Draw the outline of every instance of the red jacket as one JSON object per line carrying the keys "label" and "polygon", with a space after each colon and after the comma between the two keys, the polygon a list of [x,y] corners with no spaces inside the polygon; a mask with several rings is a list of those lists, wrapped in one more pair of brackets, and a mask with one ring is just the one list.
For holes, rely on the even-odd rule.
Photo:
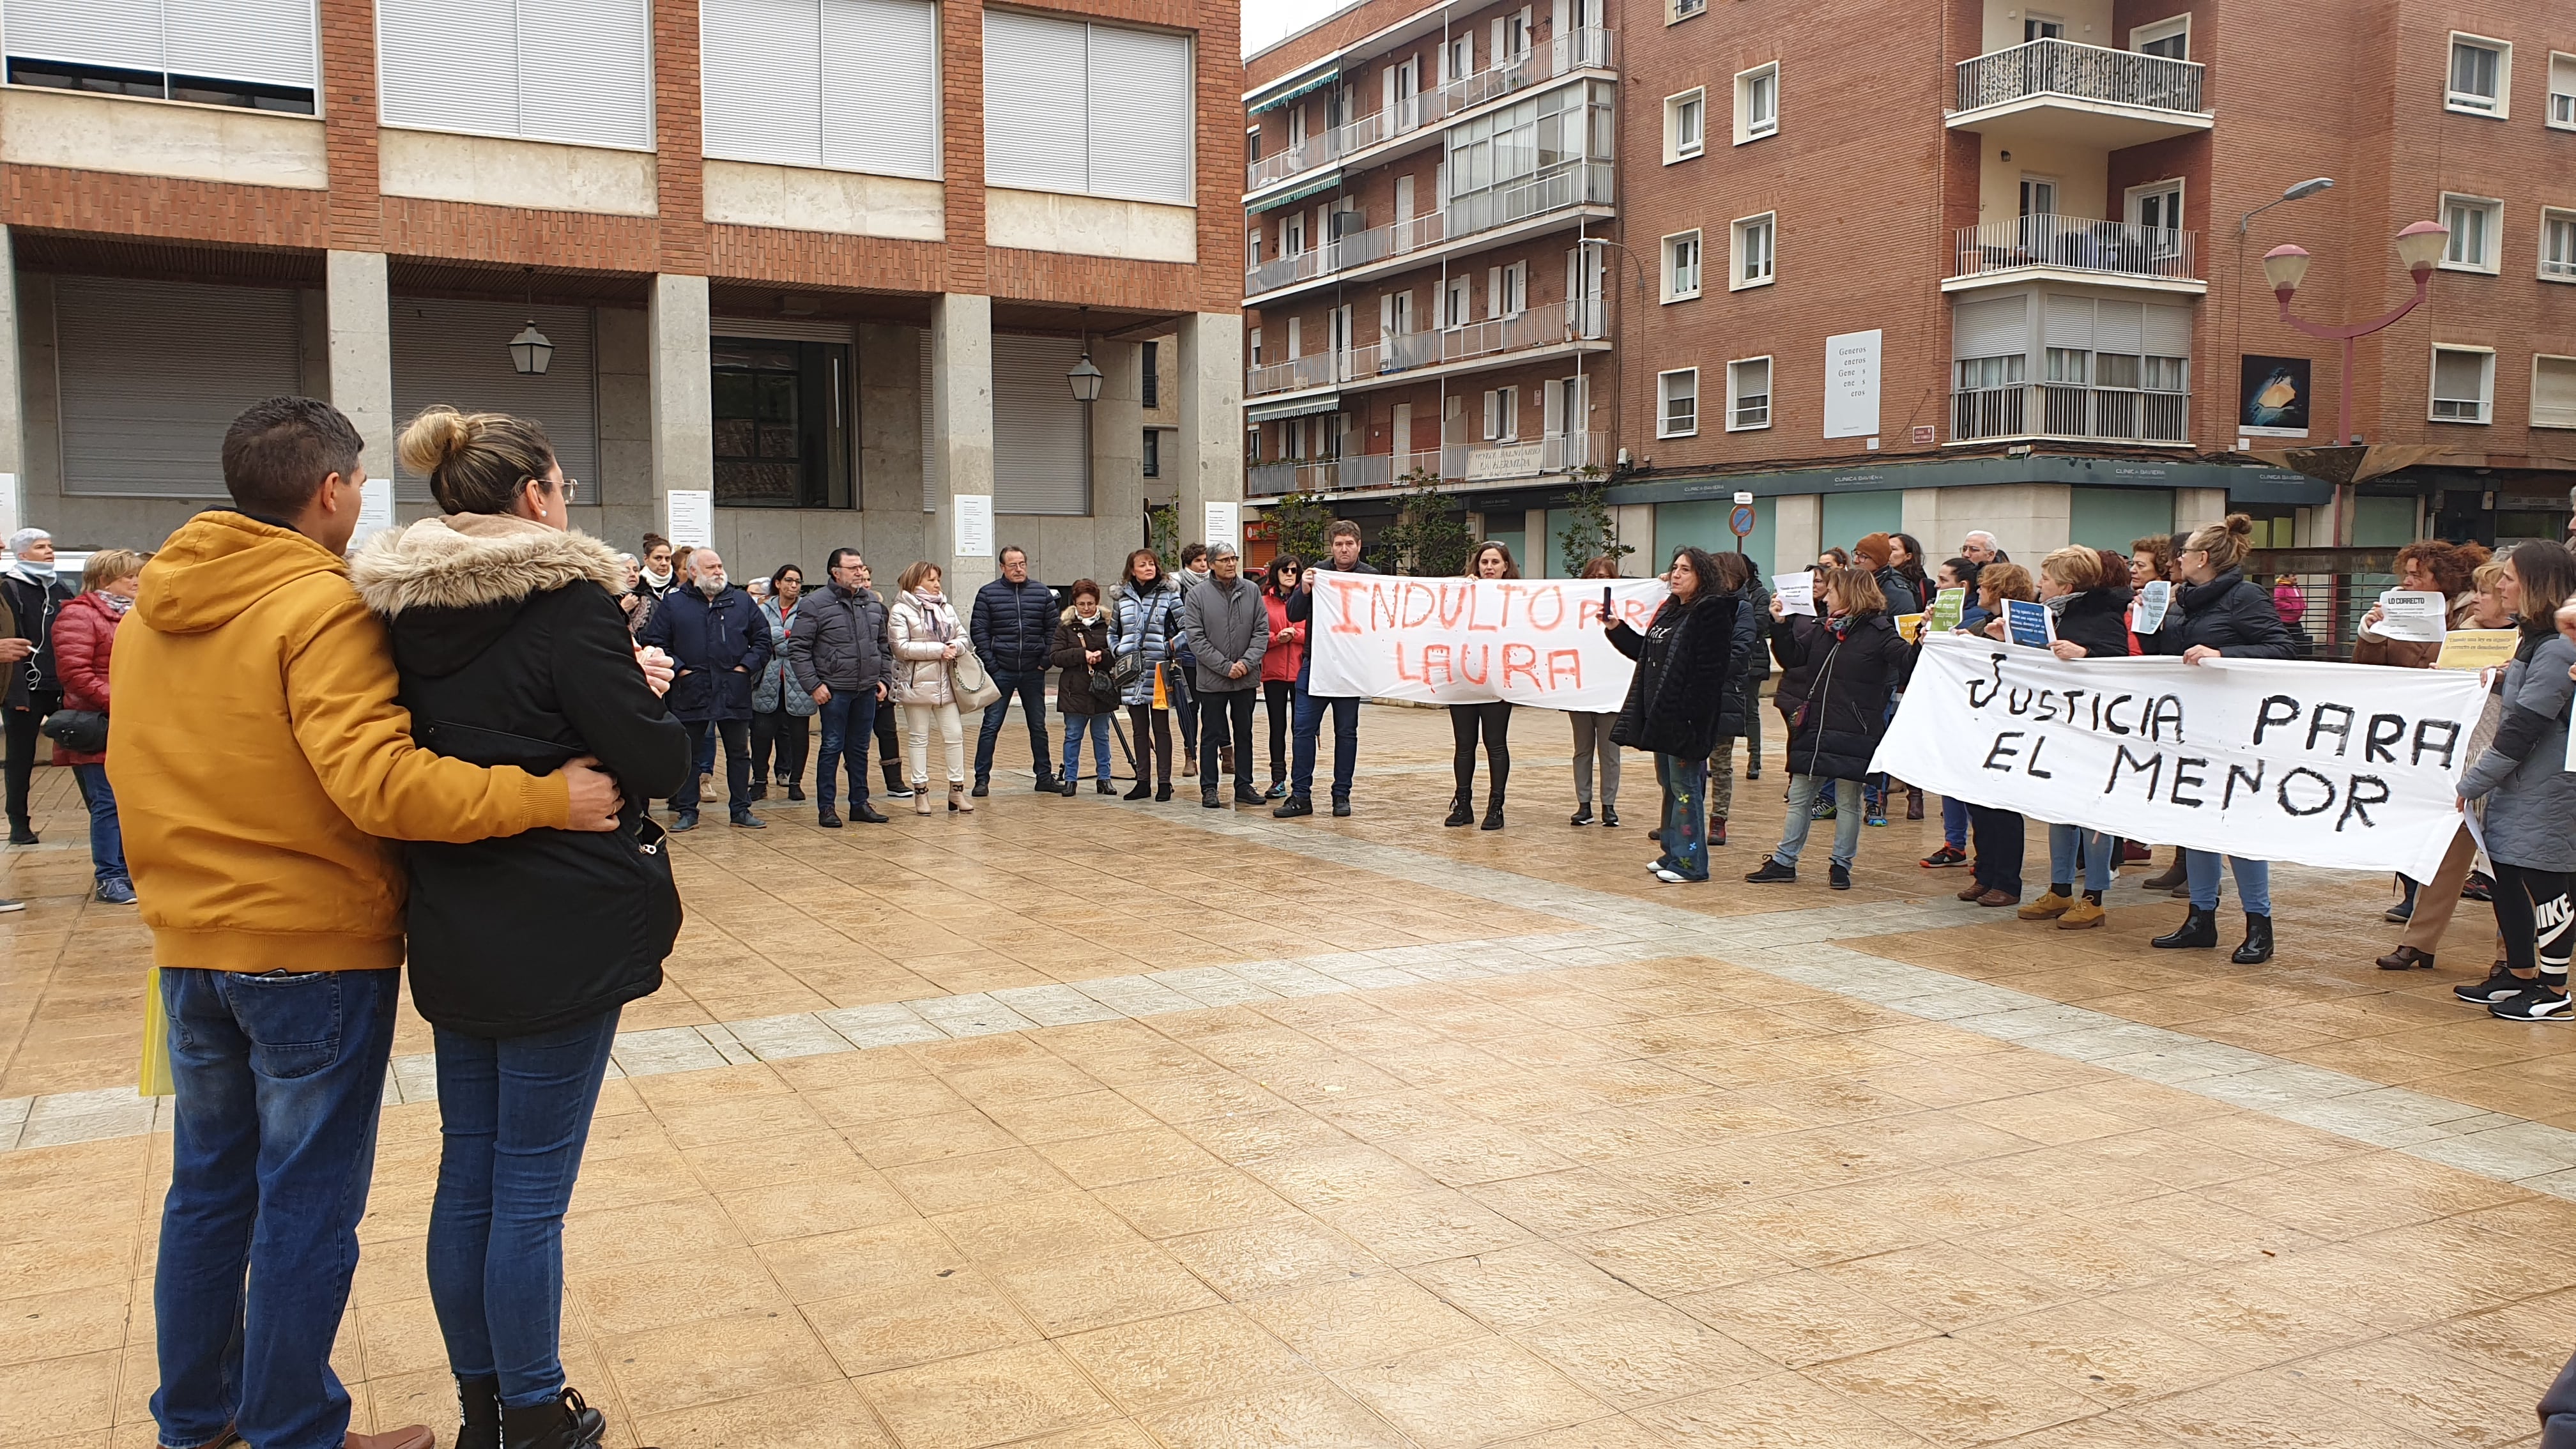
{"label": "red jacket", "polygon": [[1294,682],[1299,675],[1308,624],[1304,622],[1290,623],[1287,614],[1287,600],[1266,588],[1262,595],[1269,622],[1269,642],[1262,659],[1260,677],[1263,682]]}
{"label": "red jacket", "polygon": [[[108,607],[94,591],[79,595],[63,605],[54,620],[52,642],[66,709],[108,711],[110,695],[110,666],[115,632],[123,617]],[[104,764],[105,752],[91,754],[56,747],[54,761],[64,764]]]}

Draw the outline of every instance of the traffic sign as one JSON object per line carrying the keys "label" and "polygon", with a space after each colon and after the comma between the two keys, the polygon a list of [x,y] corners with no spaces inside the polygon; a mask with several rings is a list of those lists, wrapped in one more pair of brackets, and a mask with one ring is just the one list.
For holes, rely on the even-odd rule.
{"label": "traffic sign", "polygon": [[1731,530],[1740,541],[1754,531],[1756,522],[1754,506],[1748,503],[1738,503],[1732,510],[1730,521]]}

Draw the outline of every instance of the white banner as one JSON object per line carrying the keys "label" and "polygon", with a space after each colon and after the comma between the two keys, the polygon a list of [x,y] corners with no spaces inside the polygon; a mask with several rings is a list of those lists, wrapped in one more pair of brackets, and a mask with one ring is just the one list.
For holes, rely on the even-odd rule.
{"label": "white banner", "polygon": [[2060,661],[2048,652],[1953,636],[1927,638],[1911,682],[1872,768],[1961,800],[2144,841],[2329,868],[2395,871],[2430,880],[2460,826],[2454,794],[2484,695],[2477,674],[2330,663],[2220,659],[2194,666],[2174,657]]}
{"label": "white banner", "polygon": [[1606,639],[1601,608],[1607,587],[1615,614],[1642,631],[1668,592],[1661,580],[1483,580],[1378,576],[1321,571],[1314,584],[1310,691],[1319,696],[1356,696],[1449,704],[1502,700],[1545,708],[1583,712],[1616,712],[1624,702],[1635,666]]}

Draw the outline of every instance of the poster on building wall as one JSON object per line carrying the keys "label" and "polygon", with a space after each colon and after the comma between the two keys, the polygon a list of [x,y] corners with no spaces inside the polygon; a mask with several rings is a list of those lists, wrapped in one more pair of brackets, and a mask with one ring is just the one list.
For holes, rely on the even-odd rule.
{"label": "poster on building wall", "polygon": [[2240,358],[2240,411],[2236,433],[2242,437],[2305,438],[2309,435],[2309,410],[2312,385],[2312,365],[2310,359],[2249,355]]}
{"label": "poster on building wall", "polygon": [[665,532],[676,548],[706,547],[712,545],[713,490],[689,490],[671,489],[665,493]]}
{"label": "poster on building wall", "polygon": [[1875,437],[1880,431],[1881,329],[1830,336],[1826,343],[1826,389],[1823,434],[1824,438]]}

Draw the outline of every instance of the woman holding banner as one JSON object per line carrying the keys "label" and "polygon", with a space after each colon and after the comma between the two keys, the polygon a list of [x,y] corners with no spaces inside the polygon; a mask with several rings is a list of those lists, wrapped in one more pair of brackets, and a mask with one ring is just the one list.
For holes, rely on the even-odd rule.
{"label": "woman holding banner", "polygon": [[[2451,629],[2467,628],[2477,608],[2471,579],[2476,569],[2489,560],[2489,550],[2477,543],[2455,544],[2440,540],[2422,540],[2403,547],[2396,557],[2400,590],[2419,593],[2438,593],[2445,598],[2445,625]],[[2405,668],[2432,668],[2442,650],[2440,640],[2392,639],[2378,632],[2386,617],[2386,605],[2375,603],[2361,621],[2352,656],[2353,663]],[[2386,913],[2387,921],[2402,925],[2413,916],[2422,884],[2401,874],[2397,876],[2402,899]]]}
{"label": "woman holding banner", "polygon": [[[1455,828],[1475,823],[1472,795],[1478,737],[1482,736],[1489,769],[1488,803],[1481,830],[1492,831],[1504,828],[1503,806],[1510,768],[1508,733],[1513,706],[1504,700],[1448,705],[1453,731],[1453,770],[1455,785],[1452,809],[1442,824]],[[1490,541],[1477,545],[1468,561],[1464,577],[1483,580],[1519,579],[1519,571],[1507,544]]]}
{"label": "woman holding banner", "polygon": [[[1980,565],[1964,556],[1954,557],[1940,565],[1934,577],[1935,593],[1955,589],[1965,591],[1960,621],[1952,632],[1982,637],[1985,624],[1994,616],[1982,605],[1979,585]],[[1966,801],[1944,795],[1942,814],[1944,844],[1918,863],[1927,870],[1967,865],[1970,819]]]}
{"label": "woman holding banner", "polygon": [[[1969,885],[1957,893],[1957,899],[1993,909],[2020,904],[2026,840],[2026,818],[2018,812],[1971,803],[1966,806],[1974,852]],[[1987,638],[2006,640],[2008,603],[2037,601],[2038,587],[2028,568],[1999,561],[1979,571],[1979,600],[1988,618],[1983,628]]]}
{"label": "woman holding banner", "polygon": [[[1813,630],[1775,630],[1771,647],[1784,670],[1815,664],[1814,685],[1793,719],[1786,753],[1791,776],[1783,838],[1771,858],[1745,877],[1748,883],[1795,882],[1797,862],[1811,825],[1813,800],[1829,784],[1839,798],[1829,880],[1833,890],[1847,890],[1859,839],[1859,783],[1887,727],[1886,700],[1910,672],[1912,653],[1888,616],[1886,599],[1868,568],[1829,569],[1816,582],[1816,601],[1824,623]],[[1770,608],[1775,622],[1788,617],[1776,595]]]}
{"label": "woman holding banner", "polygon": [[[2478,850],[2466,828],[2461,829],[2431,881],[2414,895],[2399,945],[2374,963],[2383,970],[2433,969],[2435,951],[2463,898],[2492,904],[2492,880],[2473,869]],[[2491,558],[2472,572],[2472,602],[2465,628],[2501,629],[2515,626],[2514,613],[2501,600],[2505,561]],[[2501,690],[2491,692],[2469,737],[2466,764],[2473,767],[2493,738],[2501,719]],[[2504,973],[2500,948],[2489,980]]]}
{"label": "woman holding banner", "polygon": [[[2130,597],[2125,564],[2115,574],[2106,572],[2102,557],[2094,550],[2072,545],[2049,554],[2042,562],[2038,594],[2054,616],[2053,654],[2063,661],[2127,656],[2132,646],[2126,618]],[[2112,834],[2063,823],[2048,824],[2051,871],[2049,891],[2017,913],[2025,921],[2055,920],[2060,930],[2096,929],[2106,920],[2102,899],[2118,864],[2119,842]],[[2086,885],[2080,899],[2073,894],[2079,851]]]}
{"label": "woman holding banner", "polygon": [[2485,847],[2496,872],[2492,900],[2507,966],[2481,987],[2460,987],[2457,996],[2487,1003],[2492,1015],[2507,1020],[2549,1020],[2569,1016],[2568,974],[2576,921],[2569,898],[2576,860],[2576,773],[2567,770],[2570,704],[2576,696],[2576,645],[2557,631],[2556,614],[2576,593],[2576,558],[2556,542],[2532,541],[2517,546],[2506,559],[2498,593],[2521,620],[2519,646],[2502,682],[2503,713],[2493,741],[2463,776],[2458,790],[2464,807],[2482,800]]}
{"label": "woman holding banner", "polygon": [[[1619,825],[1614,803],[1621,778],[1617,746],[1611,738],[1618,712],[1569,712],[1573,739],[1572,767],[1579,805],[1569,823],[1578,827],[1593,823],[1593,765],[1598,761],[1601,790],[1600,824],[1607,829]],[[1585,564],[1580,577],[1586,580],[1610,580],[1620,577],[1617,559],[1602,557]]]}
{"label": "woman holding banner", "polygon": [[[2191,534],[2175,560],[2180,584],[2160,628],[2149,642],[2153,653],[2180,656],[2195,666],[2214,658],[2291,659],[2299,653],[2297,644],[2273,608],[2269,589],[2243,576],[2246,546],[2254,525],[2246,514],[2230,514],[2223,523],[2204,527]],[[2150,942],[2159,949],[2214,948],[2218,943],[2216,920],[2222,858],[2218,852],[2186,849],[2184,855],[2191,907],[2183,926]],[[2224,857],[2236,878],[2246,916],[2246,937],[2230,958],[2237,964],[2254,965],[2269,960],[2274,948],[2267,862]]]}
{"label": "woman holding banner", "polygon": [[1638,664],[1612,736],[1616,744],[1653,752],[1665,804],[1659,840],[1664,851],[1649,869],[1665,883],[1700,883],[1709,879],[1705,802],[1707,761],[1717,741],[1726,702],[1743,667],[1744,633],[1738,629],[1739,598],[1726,594],[1717,560],[1699,548],[1677,549],[1666,582],[1671,591],[1641,635],[1613,613],[1604,629],[1609,643]]}

